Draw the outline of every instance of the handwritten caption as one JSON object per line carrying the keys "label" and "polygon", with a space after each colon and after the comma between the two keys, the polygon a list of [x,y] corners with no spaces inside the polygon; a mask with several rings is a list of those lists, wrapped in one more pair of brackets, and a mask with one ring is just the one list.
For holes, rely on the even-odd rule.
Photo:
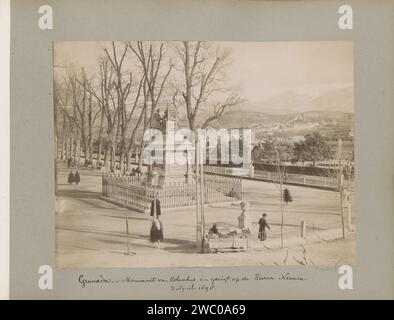
{"label": "handwritten caption", "polygon": [[230,275],[214,276],[207,277],[203,276],[188,275],[186,276],[176,275],[165,277],[160,277],[156,276],[144,278],[140,277],[126,276],[123,278],[116,279],[102,275],[101,273],[98,277],[89,277],[84,274],[79,274],[78,281],[82,289],[94,286],[129,285],[147,284],[166,285],[170,291],[182,293],[190,291],[198,291],[209,292],[214,290],[221,286],[226,286],[239,285],[243,283],[254,281],[304,281],[309,280],[303,276],[287,272],[279,275],[271,275],[259,273],[249,276],[234,276]]}

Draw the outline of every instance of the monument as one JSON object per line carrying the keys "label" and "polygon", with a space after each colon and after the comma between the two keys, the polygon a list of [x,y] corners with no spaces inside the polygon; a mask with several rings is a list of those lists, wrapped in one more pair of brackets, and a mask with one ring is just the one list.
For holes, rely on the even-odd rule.
{"label": "monument", "polygon": [[[150,211],[151,205],[156,199],[160,200],[161,208],[169,208],[195,206],[200,201],[205,204],[238,200],[242,199],[242,178],[237,176],[207,172],[200,167],[198,178],[195,163],[195,147],[193,134],[186,125],[180,128],[176,110],[168,104],[165,111],[161,114],[158,108],[152,117],[150,129],[157,130],[161,132],[151,131],[151,137],[148,147],[144,151],[144,160],[147,165],[147,173],[137,177],[121,176],[116,177],[109,174],[103,174],[102,181],[103,199],[119,205],[141,212]],[[204,188],[199,187],[198,181],[203,182]]]}
{"label": "monument", "polygon": [[[165,114],[160,114],[160,109],[157,109],[151,121],[151,129],[159,130],[162,134],[163,140],[154,145],[154,150],[161,154],[164,163],[155,163],[154,160],[149,162],[148,171],[148,176],[151,176],[153,169],[157,170],[159,177],[159,185],[177,182],[189,183],[191,181],[193,173],[194,147],[193,141],[188,136],[185,129],[185,135],[182,135],[182,128],[178,127],[178,122],[176,109],[172,105],[168,104],[164,113]],[[178,151],[184,149],[183,153]]]}

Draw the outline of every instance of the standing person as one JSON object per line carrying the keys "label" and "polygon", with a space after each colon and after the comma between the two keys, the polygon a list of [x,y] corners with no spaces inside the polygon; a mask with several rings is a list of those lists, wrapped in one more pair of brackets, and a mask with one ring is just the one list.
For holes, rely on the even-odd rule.
{"label": "standing person", "polygon": [[255,170],[253,165],[250,166],[250,170],[249,174],[251,178],[253,178],[255,173]]}
{"label": "standing person", "polygon": [[71,171],[68,176],[68,183],[71,184],[74,182],[74,175],[72,171]]}
{"label": "standing person", "polygon": [[[156,217],[158,218],[161,214],[161,207],[160,200],[156,198]],[[150,215],[151,216],[155,218],[154,205],[155,200],[152,200],[151,204]]]}
{"label": "standing person", "polygon": [[241,208],[241,214],[238,218],[238,227],[242,230],[248,230],[250,234],[251,232],[252,234],[252,225],[248,212],[250,206],[248,202],[241,202],[240,206]]}
{"label": "standing person", "polygon": [[150,240],[159,250],[160,248],[161,242],[163,239],[163,225],[159,218],[154,217],[153,219],[151,228],[150,233]]}
{"label": "standing person", "polygon": [[267,237],[267,233],[266,229],[268,228],[269,230],[270,228],[266,220],[267,214],[265,213],[263,213],[262,218],[261,217],[258,223],[259,223],[259,234],[258,239],[259,237],[260,241],[265,241]]}
{"label": "standing person", "polygon": [[67,158],[67,165],[69,169],[71,167],[71,163],[72,159],[71,158]]}
{"label": "standing person", "polygon": [[140,177],[142,173],[141,172],[140,168],[138,167],[135,171],[137,176]]}
{"label": "standing person", "polygon": [[78,186],[79,182],[80,184],[80,176],[78,170],[77,170],[74,176],[74,180]]}
{"label": "standing person", "polygon": [[288,203],[293,201],[292,197],[289,190],[286,188],[284,189],[284,193],[283,197],[286,205],[288,205]]}

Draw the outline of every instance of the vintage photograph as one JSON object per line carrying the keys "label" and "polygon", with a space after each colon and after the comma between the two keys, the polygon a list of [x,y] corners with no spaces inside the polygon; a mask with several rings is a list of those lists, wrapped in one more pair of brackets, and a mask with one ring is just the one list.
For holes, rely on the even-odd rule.
{"label": "vintage photograph", "polygon": [[274,266],[306,266],[333,267],[356,264],[355,158],[354,153],[353,43],[349,41],[228,42],[185,41],[54,41],[53,46],[53,67],[55,151],[56,268],[128,268]]}

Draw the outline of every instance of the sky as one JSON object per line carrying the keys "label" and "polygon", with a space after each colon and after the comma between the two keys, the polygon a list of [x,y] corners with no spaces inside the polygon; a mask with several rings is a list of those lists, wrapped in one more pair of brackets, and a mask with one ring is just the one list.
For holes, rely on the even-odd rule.
{"label": "sky", "polygon": [[[284,92],[292,91],[299,95],[318,96],[336,89],[353,87],[353,44],[349,41],[302,41],[298,42],[217,42],[222,47],[230,49],[232,62],[229,66],[226,73],[229,80],[234,86],[240,86],[243,98],[252,104],[258,104],[267,99]],[[87,69],[93,69],[96,64],[97,57],[103,52],[103,46],[109,43],[103,42],[87,42],[83,41],[73,42],[55,42],[55,58],[54,65],[58,67],[70,63],[83,66]]]}
{"label": "sky", "polygon": [[231,67],[231,71],[235,78],[239,80],[243,87],[245,96],[253,102],[276,94],[283,91],[293,90],[303,94],[315,94],[340,87],[353,86],[353,51],[351,42],[330,42],[281,42],[243,43],[230,43],[235,63]]}

